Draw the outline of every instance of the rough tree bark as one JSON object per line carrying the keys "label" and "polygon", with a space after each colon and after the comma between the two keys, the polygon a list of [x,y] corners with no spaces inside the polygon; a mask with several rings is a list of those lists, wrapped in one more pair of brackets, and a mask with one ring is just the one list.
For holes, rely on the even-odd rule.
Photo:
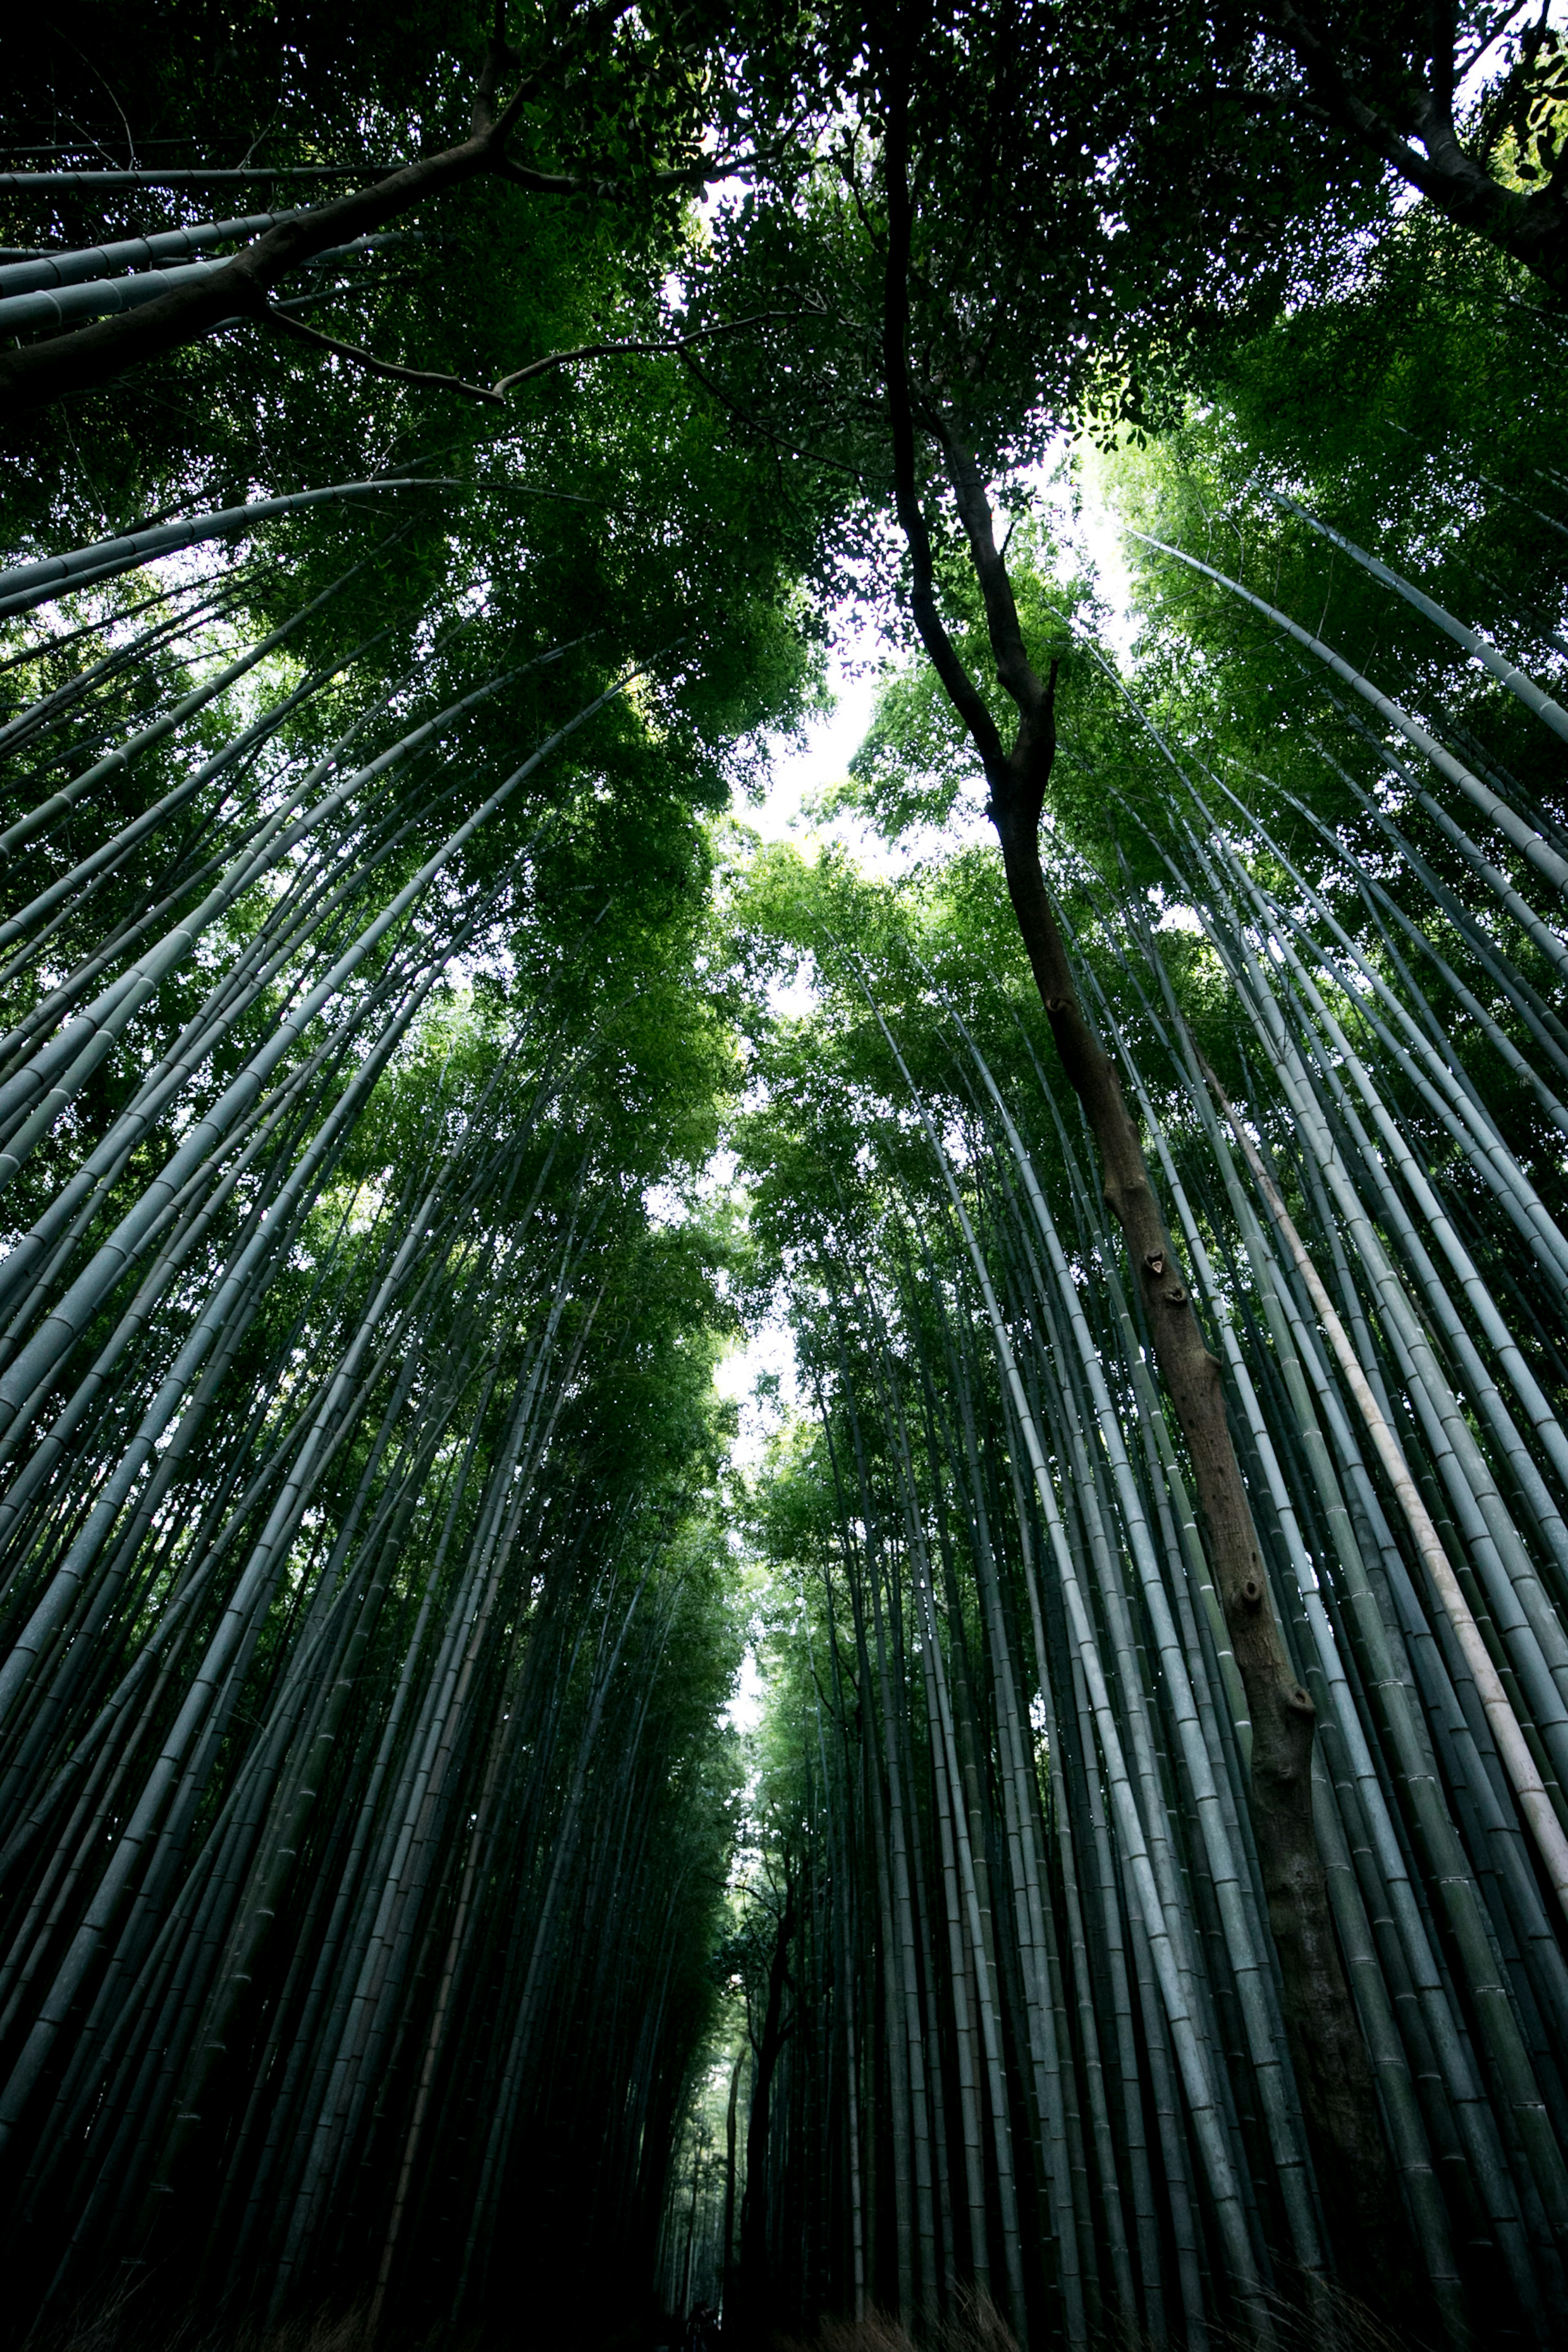
{"label": "rough tree bark", "polygon": [[923,402],[917,425],[940,450],[982,596],[998,677],[1019,715],[1010,750],[947,634],[937,609],[933,553],[919,494],[915,450],[917,418],[907,358],[911,233],[906,95],[890,101],[884,144],[889,230],[883,337],[897,518],[910,553],[913,614],[925,648],[981,758],[1013,909],[1063,1068],[1083,1108],[1100,1158],[1105,1197],[1123,1231],[1164,1381],[1189,1454],[1214,1575],[1252,1719],[1250,1811],[1271,1930],[1281,1972],[1285,2024],[1338,2271],[1352,2290],[1381,2306],[1401,2293],[1407,2269],[1404,2212],[1383,2135],[1371,2066],[1342,1960],[1312,1821],[1313,1703],[1296,1679],[1273,1608],[1228,1421],[1218,1363],[1207,1347],[1114,1066],[1085,1018],[1040,861],[1039,827],[1056,748],[1055,665],[1042,680],[1029,660],[984,479],[950,415]]}

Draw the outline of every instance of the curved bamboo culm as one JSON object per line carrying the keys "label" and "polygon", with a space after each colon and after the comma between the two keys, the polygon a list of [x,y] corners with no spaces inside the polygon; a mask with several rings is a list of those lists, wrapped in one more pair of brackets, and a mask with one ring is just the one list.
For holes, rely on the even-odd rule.
{"label": "curved bamboo culm", "polygon": [[393,478],[331,486],[248,503],[174,522],[158,524],[66,553],[0,570],[0,614],[20,614],[86,586],[95,585],[168,554],[226,536],[248,536],[265,522],[321,506],[399,491],[464,487],[446,478]]}
{"label": "curved bamboo culm", "polygon": [[1255,609],[1315,656],[1421,752],[1495,824],[1539,871],[1561,888],[1568,887],[1568,862],[1534,829],[1408,714],[1314,635],[1230,578],[1184,551],[1137,531],[1128,534],[1212,579]]}
{"label": "curved bamboo culm", "polygon": [[1381,583],[1391,587],[1483,666],[1561,739],[1568,742],[1568,712],[1479,633],[1461,623],[1412,583],[1339,533],[1278,488],[1260,482],[1256,487],[1343,551]]}

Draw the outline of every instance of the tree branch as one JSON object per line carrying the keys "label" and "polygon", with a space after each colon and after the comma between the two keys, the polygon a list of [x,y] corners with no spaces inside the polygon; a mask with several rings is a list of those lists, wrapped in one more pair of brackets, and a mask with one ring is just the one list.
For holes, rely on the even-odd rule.
{"label": "tree branch", "polygon": [[1379,155],[1445,215],[1510,254],[1559,294],[1568,294],[1568,218],[1555,174],[1535,194],[1526,194],[1500,184],[1460,143],[1441,90],[1452,73],[1452,51],[1438,75],[1439,88],[1421,84],[1421,100],[1411,108],[1410,129],[1427,149],[1425,155],[1357,89],[1332,49],[1322,27],[1291,0],[1274,0],[1269,14],[1329,119]]}
{"label": "tree branch", "polygon": [[443,372],[424,370],[382,359],[361,346],[339,339],[310,326],[281,308],[258,299],[249,314],[284,332],[386,378],[422,386],[453,391],[486,404],[505,406],[504,395],[514,387],[549,371],[580,360],[615,355],[681,355],[694,343],[742,331],[766,321],[792,320],[803,315],[795,311],[768,311],[693,331],[692,335],[662,340],[627,340],[590,343],[549,354],[501,378],[489,388]]}
{"label": "tree branch", "polygon": [[[401,168],[369,187],[280,222],[206,278],[181,285],[136,309],[0,355],[0,412],[20,409],[92,387],[131,365],[200,340],[235,314],[251,315],[282,278],[317,255],[379,228],[434,194],[491,171],[516,176],[504,143],[525,104],[545,85],[546,67],[524,76],[506,104],[496,111],[490,95],[513,53],[492,43],[479,79],[471,135],[455,146]],[[624,9],[625,0],[609,0],[609,5],[590,11],[548,61],[551,70],[580,50]],[[389,369],[365,354],[361,363]],[[599,184],[582,180],[574,188],[593,188]]]}
{"label": "tree branch", "polygon": [[920,501],[916,474],[915,425],[906,352],[909,319],[908,278],[912,236],[912,212],[908,183],[908,61],[900,59],[888,103],[883,148],[889,227],[884,289],[883,360],[892,446],[895,512],[911,556],[913,613],[921,640],[955,708],[976,745],[995,791],[1007,777],[1007,753],[993,719],[942,622],[936,604],[933,549]]}
{"label": "tree branch", "polygon": [[495,131],[405,167],[369,188],[296,215],[258,237],[229,262],[204,278],[183,284],[137,309],[0,355],[0,408],[21,408],[93,386],[131,364],[199,340],[234,314],[251,315],[278,279],[318,254],[382,226],[439,191],[463,183],[489,167]]}
{"label": "tree branch", "polygon": [[425,387],[451,390],[486,404],[505,406],[499,390],[486,388],[441,372],[420,370],[381,359],[360,346],[339,340],[270,304],[264,298],[256,299],[250,315],[287,335],[348,360],[377,375]]}
{"label": "tree branch", "polygon": [[549,354],[499,379],[491,390],[497,396],[521,383],[558,366],[580,360],[625,353],[634,355],[679,355],[695,343],[741,331],[757,324],[797,320],[805,314],[799,311],[768,310],[692,331],[689,335],[658,340],[622,340],[591,343]]}
{"label": "tree branch", "polygon": [[998,679],[1024,719],[1037,712],[1045,688],[1028,657],[1003,551],[996,544],[988,491],[975,458],[945,417],[936,413],[930,425],[941,447],[983,600]]}
{"label": "tree branch", "polygon": [[859,485],[864,481],[860,470],[844,460],[794,443],[780,436],[732,397],[725,388],[702,370],[687,350],[679,353],[689,374],[725,409],[769,445],[806,463],[813,463],[844,475]]}
{"label": "tree branch", "polygon": [[767,154],[751,154],[729,158],[706,157],[701,163],[653,173],[633,183],[603,167],[578,173],[545,173],[508,156],[498,156],[492,166],[499,176],[531,193],[565,196],[588,194],[610,200],[643,188],[658,191],[708,185],[767,160]]}

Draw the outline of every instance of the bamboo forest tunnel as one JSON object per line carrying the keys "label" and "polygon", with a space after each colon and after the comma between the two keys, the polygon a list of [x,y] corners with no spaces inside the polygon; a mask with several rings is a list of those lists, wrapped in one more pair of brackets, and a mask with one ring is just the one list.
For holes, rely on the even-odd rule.
{"label": "bamboo forest tunnel", "polygon": [[[6,27],[0,375],[0,2243],[18,2341],[213,2345],[340,2322],[354,2344],[1003,2346],[1555,2346],[1568,2327],[1568,45],[1545,14],[1092,1],[884,10],[179,6]],[[820,748],[832,683],[866,720],[849,763]],[[773,783],[787,761],[812,773],[792,833]]]}

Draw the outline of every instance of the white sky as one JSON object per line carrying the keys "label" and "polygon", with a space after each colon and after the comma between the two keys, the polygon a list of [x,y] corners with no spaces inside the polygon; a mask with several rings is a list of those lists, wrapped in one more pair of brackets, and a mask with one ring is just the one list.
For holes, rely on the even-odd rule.
{"label": "white sky", "polygon": [[748,1647],[744,1654],[735,1696],[722,1711],[724,1719],[744,1735],[756,1730],[761,1717],[764,1686],[755,1651]]}

